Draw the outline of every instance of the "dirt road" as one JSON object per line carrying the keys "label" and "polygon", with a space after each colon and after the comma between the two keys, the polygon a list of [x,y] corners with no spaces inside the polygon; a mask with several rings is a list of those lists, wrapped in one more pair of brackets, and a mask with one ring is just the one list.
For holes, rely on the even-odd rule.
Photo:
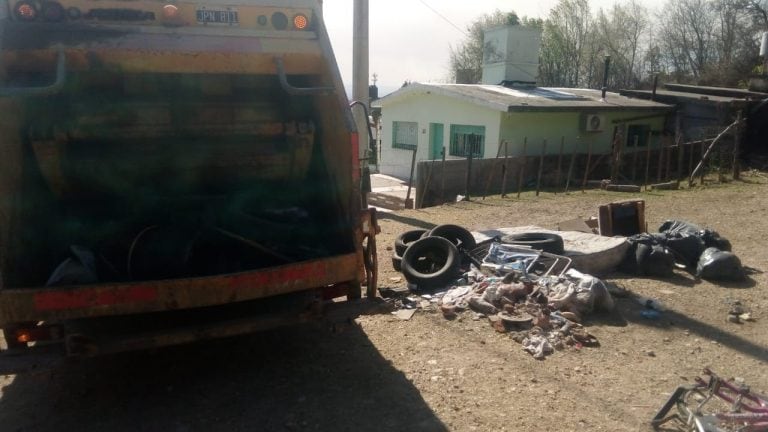
{"label": "dirt road", "polygon": [[[52,374],[3,378],[0,382],[0,431],[108,430],[113,431],[524,431],[648,431],[647,422],[676,386],[687,383],[707,365],[724,375],[741,377],[756,390],[768,391],[768,301],[766,275],[756,272],[747,282],[726,287],[700,281],[681,271],[672,280],[649,280],[613,275],[610,279],[633,292],[658,299],[668,308],[657,321],[642,318],[640,305],[629,299],[618,299],[618,309],[613,314],[592,316],[587,324],[602,346],[557,352],[543,361],[534,360],[506,335],[494,332],[486,322],[467,315],[448,322],[436,313],[418,313],[408,322],[386,315],[363,317],[341,332],[318,326],[292,328],[207,344],[97,359],[68,366]],[[451,222],[475,229],[535,224],[553,229],[557,221],[594,214],[599,204],[633,197],[590,190],[587,194],[524,196],[522,200],[492,198],[436,208],[383,215],[379,255],[382,268],[381,286],[400,286],[389,264],[393,239],[404,230]],[[714,228],[731,241],[744,264],[759,270],[768,269],[764,235],[768,230],[768,185],[763,177],[747,176],[743,182],[689,191],[643,194],[651,230],[667,218],[681,218]],[[757,321],[736,325],[725,321],[731,301],[740,299]]]}

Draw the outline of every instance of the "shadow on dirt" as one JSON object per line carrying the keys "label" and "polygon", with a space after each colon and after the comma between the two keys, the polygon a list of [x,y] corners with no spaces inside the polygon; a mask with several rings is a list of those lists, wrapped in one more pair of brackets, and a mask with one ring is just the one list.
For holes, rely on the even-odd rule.
{"label": "shadow on dirt", "polygon": [[381,220],[391,220],[415,227],[419,229],[425,229],[429,230],[437,226],[437,225],[418,219],[404,216],[392,213],[378,213],[378,218]]}
{"label": "shadow on dirt", "polygon": [[333,333],[316,325],[276,330],[251,336],[143,353],[134,353],[94,359],[64,366],[52,374],[18,377],[4,389],[0,405],[0,424],[8,431],[244,431],[390,431],[396,430],[441,431],[448,430],[434,414],[413,385],[384,359],[358,326],[350,326],[342,333]]}
{"label": "shadow on dirt", "polygon": [[[768,358],[768,347],[756,344],[733,333],[690,317],[673,310],[666,310],[659,312],[657,317],[650,319],[643,316],[642,312],[646,309],[633,299],[623,299],[618,304],[618,312],[630,323],[662,329],[677,329],[688,330],[691,334],[709,341],[715,341],[724,346],[740,352],[744,355],[763,361]],[[731,324],[735,327],[740,324]]]}

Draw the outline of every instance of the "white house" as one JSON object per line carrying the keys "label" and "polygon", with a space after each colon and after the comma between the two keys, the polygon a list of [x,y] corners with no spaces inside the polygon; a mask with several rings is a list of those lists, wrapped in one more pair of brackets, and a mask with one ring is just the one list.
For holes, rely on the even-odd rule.
{"label": "white house", "polygon": [[[412,84],[377,101],[382,113],[379,169],[380,173],[408,179],[414,149],[417,161],[441,158],[444,146],[447,158],[465,158],[470,148],[474,157],[493,158],[498,154],[521,155],[525,142],[527,155],[539,155],[546,140],[546,154],[557,154],[563,141],[565,155],[573,152],[601,154],[611,152],[615,131],[619,131],[624,144],[630,152],[633,146],[644,147],[657,141],[671,106],[644,100],[627,98],[614,93],[607,93],[604,100],[600,91],[580,89],[522,88],[514,89],[496,85]],[[506,149],[500,146],[502,142],[507,142]]]}
{"label": "white house", "polygon": [[[653,145],[664,128],[665,119],[673,107],[650,101],[625,97],[615,93],[602,94],[600,90],[546,88],[536,87],[534,83],[539,40],[537,31],[515,26],[501,28],[486,33],[486,56],[483,79],[495,84],[410,84],[376,101],[373,105],[381,108],[381,128],[379,172],[405,179],[409,176],[414,149],[417,161],[439,159],[445,147],[446,158],[465,158],[471,150],[473,157],[492,158],[498,154],[521,155],[524,149],[529,156],[541,154],[545,141],[547,154],[558,154],[562,142],[566,154],[591,151],[596,154],[609,153],[618,134],[627,147]],[[507,55],[499,54],[501,48]]]}

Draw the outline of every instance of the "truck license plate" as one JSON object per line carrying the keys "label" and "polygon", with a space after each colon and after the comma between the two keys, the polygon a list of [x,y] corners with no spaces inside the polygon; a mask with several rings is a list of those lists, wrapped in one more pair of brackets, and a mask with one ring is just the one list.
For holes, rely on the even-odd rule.
{"label": "truck license plate", "polygon": [[196,12],[197,22],[201,24],[219,24],[236,26],[239,25],[239,19],[237,10],[227,9],[226,10],[220,9],[206,9],[198,9]]}

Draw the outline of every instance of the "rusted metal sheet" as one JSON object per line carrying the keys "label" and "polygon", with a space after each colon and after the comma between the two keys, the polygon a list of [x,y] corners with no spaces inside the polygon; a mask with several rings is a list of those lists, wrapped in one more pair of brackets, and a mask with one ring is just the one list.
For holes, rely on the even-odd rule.
{"label": "rusted metal sheet", "polygon": [[141,313],[209,306],[263,298],[319,287],[345,281],[357,281],[358,261],[357,253],[249,272],[209,277],[165,280],[123,284],[109,284],[75,287],[35,289],[8,289],[0,291],[0,325],[24,321],[40,321]]}

